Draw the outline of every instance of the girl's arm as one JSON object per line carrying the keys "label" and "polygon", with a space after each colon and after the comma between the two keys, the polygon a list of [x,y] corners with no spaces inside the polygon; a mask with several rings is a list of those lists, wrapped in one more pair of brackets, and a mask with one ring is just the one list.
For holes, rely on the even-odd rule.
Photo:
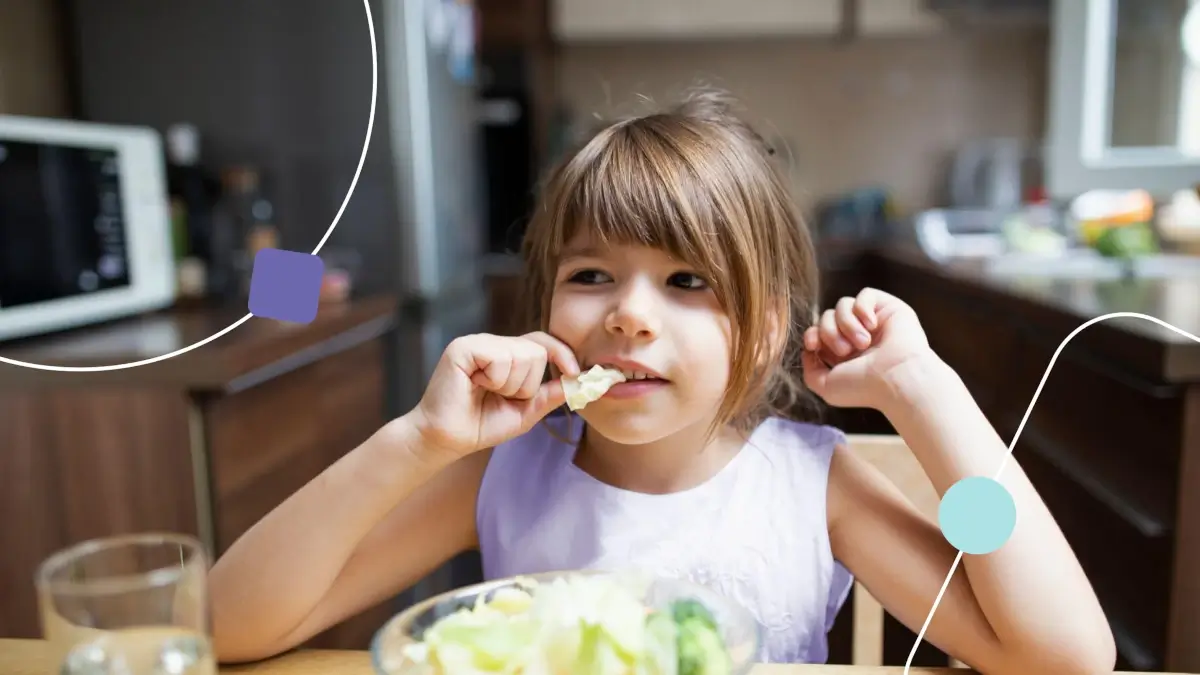
{"label": "girl's arm", "polygon": [[566,345],[542,332],[516,337],[473,335],[456,338],[444,351],[420,403],[410,413],[390,423],[311,481],[247,531],[220,559],[209,574],[217,658],[224,662],[256,660],[290,649],[328,627],[410,586],[444,561],[477,544],[475,517],[476,497],[491,448],[526,431],[565,400],[561,380],[544,381],[550,362],[567,375],[579,373],[574,355]]}
{"label": "girl's arm", "polygon": [[[1018,521],[1010,538],[998,551],[983,555],[964,554],[924,636],[926,640],[983,673],[1095,673],[1112,671],[1116,652],[1111,631],[1092,588],[1053,518],[1015,460],[1009,459],[998,479],[1015,500]],[[957,553],[935,523],[922,516],[874,467],[841,448],[831,468],[831,534],[836,554],[890,613],[916,633],[921,629]],[[945,364],[930,356],[908,364],[898,383],[895,403],[882,410],[919,460],[940,497],[959,479],[969,476],[994,476],[1008,450],[976,405],[965,386]]]}
{"label": "girl's arm", "polygon": [[238,539],[214,565],[209,578],[215,648],[221,662],[244,662],[268,657],[292,648],[320,632],[406,589],[439,565],[475,545],[475,498],[489,452],[478,452],[453,461],[444,453],[426,452],[409,415],[389,423],[286,500]]}
{"label": "girl's arm", "polygon": [[[1095,673],[1113,670],[1116,654],[1112,633],[1090,583],[1046,506],[1013,458],[1009,458],[998,478],[1015,501],[1017,518],[1013,534],[1000,549],[985,555],[964,554],[924,636],[926,640],[983,673]],[[834,405],[867,406],[881,410],[913,451],[940,497],[960,479],[972,476],[994,477],[1009,452],[958,376],[930,350],[912,310],[892,296],[868,289],[856,299],[844,299],[806,339],[806,381]],[[877,469],[840,447],[830,469],[829,518],[833,551],[890,613],[916,633],[922,628],[958,552],[945,539],[936,523],[921,515]]]}

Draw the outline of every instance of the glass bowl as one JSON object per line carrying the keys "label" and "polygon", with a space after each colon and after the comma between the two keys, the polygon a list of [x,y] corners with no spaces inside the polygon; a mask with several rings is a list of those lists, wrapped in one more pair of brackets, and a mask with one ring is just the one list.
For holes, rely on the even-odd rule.
{"label": "glass bowl", "polygon": [[[420,642],[425,631],[440,619],[462,609],[473,607],[480,595],[487,602],[498,589],[520,586],[521,580],[531,580],[543,585],[560,577],[573,577],[581,575],[610,575],[614,573],[590,570],[586,571],[551,572],[499,579],[455,589],[424,600],[400,612],[381,627],[372,639],[370,650],[373,668],[377,675],[432,675],[429,666],[411,661],[404,653],[407,646]],[[742,606],[706,587],[684,580],[638,576],[632,579],[642,594],[641,600],[650,608],[665,609],[673,602],[682,599],[694,599],[705,605],[714,616],[732,663],[730,675],[746,675],[754,664],[762,643],[760,628],[750,613]]]}

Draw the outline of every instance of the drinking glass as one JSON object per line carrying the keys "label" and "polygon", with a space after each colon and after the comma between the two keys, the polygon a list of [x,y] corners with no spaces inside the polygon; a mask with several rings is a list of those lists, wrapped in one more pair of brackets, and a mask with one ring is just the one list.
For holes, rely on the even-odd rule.
{"label": "drinking glass", "polygon": [[192,537],[175,534],[144,533],[85,541],[55,553],[40,565],[35,578],[44,636],[51,656],[52,671],[62,675],[216,675],[217,670],[212,649],[207,587],[208,558],[201,544]]}

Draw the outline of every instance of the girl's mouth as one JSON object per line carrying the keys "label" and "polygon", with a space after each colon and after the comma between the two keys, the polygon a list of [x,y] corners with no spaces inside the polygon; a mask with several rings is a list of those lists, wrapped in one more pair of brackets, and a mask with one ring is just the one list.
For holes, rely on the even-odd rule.
{"label": "girl's mouth", "polygon": [[659,390],[670,384],[667,380],[654,377],[647,377],[638,379],[629,379],[610,388],[603,398],[626,399],[639,397]]}
{"label": "girl's mouth", "polygon": [[604,368],[620,372],[624,377],[627,382],[639,381],[656,380],[662,382],[668,381],[656,373],[652,372],[647,369],[636,367],[628,367],[610,363],[601,362],[597,364]]}

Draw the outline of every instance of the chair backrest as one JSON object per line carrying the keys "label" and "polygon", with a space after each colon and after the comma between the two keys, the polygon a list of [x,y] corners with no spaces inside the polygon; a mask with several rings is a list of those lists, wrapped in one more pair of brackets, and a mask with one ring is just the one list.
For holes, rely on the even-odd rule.
{"label": "chair backrest", "polygon": [[[848,434],[847,439],[850,451],[872,464],[910,500],[918,510],[936,522],[940,500],[924,470],[903,439],[896,435]],[[884,610],[861,584],[856,582],[853,595],[854,607],[852,661],[854,665],[874,666],[883,665]],[[949,666],[961,668],[966,666],[961,662],[951,659]]]}
{"label": "chair backrest", "polygon": [[849,447],[854,454],[866,460],[877,468],[923,513],[936,521],[940,500],[925,472],[903,439],[896,435],[849,434],[847,438]]}

